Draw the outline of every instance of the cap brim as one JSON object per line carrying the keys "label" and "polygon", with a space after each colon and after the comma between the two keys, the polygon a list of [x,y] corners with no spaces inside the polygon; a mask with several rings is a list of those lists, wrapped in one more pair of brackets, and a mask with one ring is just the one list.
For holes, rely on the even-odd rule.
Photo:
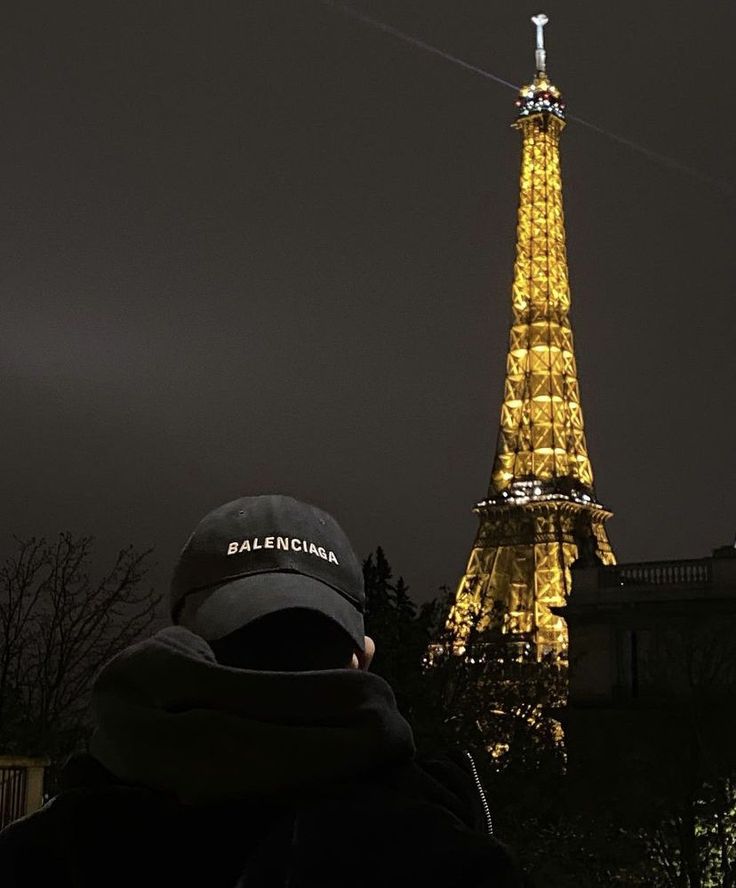
{"label": "cap brim", "polygon": [[234,579],[208,591],[199,607],[187,613],[185,625],[209,642],[217,640],[257,619],[285,609],[300,608],[322,613],[343,628],[360,650],[364,650],[364,620],[358,609],[333,588],[304,574],[285,572],[267,572]]}

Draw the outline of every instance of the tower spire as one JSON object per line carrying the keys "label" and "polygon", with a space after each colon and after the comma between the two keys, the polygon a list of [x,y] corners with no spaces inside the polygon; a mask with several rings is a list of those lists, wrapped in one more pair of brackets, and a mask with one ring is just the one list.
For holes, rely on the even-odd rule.
{"label": "tower spire", "polygon": [[537,75],[539,76],[546,73],[546,53],[544,45],[544,26],[549,22],[548,18],[543,12],[531,17],[532,22],[536,27],[536,45],[535,58]]}
{"label": "tower spire", "polygon": [[535,647],[539,654],[549,650],[564,651],[567,639],[564,621],[551,609],[564,604],[570,588],[570,566],[579,557],[613,564],[614,560],[604,525],[610,514],[597,500],[585,436],[569,312],[570,303],[559,152],[560,137],[565,124],[565,106],[559,90],[548,81],[542,30],[548,19],[542,13],[531,18],[537,28],[536,75],[533,83],[522,87],[516,102],[517,118],[513,125],[523,135],[516,250],[512,291],[512,316],[498,438],[488,494],[475,508],[481,522],[450,617],[461,643],[478,617],[482,628],[500,623],[501,630]]}

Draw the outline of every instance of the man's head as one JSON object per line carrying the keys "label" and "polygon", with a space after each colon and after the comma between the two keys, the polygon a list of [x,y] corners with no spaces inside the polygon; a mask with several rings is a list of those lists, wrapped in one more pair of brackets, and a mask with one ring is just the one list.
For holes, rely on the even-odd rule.
{"label": "man's head", "polygon": [[181,552],[171,585],[171,611],[173,621],[189,628],[209,642],[220,662],[253,668],[309,669],[348,666],[367,668],[374,645],[364,636],[363,615],[365,598],[361,566],[345,534],[333,518],[317,508],[283,495],[244,497],[217,508],[203,518]]}

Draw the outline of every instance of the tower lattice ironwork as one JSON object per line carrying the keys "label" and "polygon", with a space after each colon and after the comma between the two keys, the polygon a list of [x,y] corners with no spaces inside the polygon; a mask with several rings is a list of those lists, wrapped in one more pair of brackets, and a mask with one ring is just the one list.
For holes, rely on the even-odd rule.
{"label": "tower lattice ironwork", "polygon": [[512,318],[498,440],[488,496],[474,507],[481,523],[450,616],[459,644],[465,643],[472,624],[482,628],[498,624],[506,632],[536,647],[537,653],[566,650],[566,624],[550,608],[564,604],[570,588],[570,566],[578,557],[615,563],[604,524],[611,515],[595,498],[592,468],[586,444],[569,313],[570,304],[559,152],[559,139],[565,124],[565,108],[560,91],[548,80],[543,35],[546,15],[531,18],[537,29],[536,76],[532,84],[521,87],[517,102],[518,114],[513,126],[522,133],[522,149],[516,254],[512,295]]}

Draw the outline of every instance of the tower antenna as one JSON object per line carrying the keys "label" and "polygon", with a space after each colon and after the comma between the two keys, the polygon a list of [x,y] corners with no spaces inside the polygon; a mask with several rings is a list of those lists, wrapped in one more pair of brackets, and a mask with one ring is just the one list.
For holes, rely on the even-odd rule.
{"label": "tower antenna", "polygon": [[536,27],[536,49],[535,56],[537,73],[541,75],[546,73],[546,54],[544,46],[544,36],[543,29],[549,20],[546,14],[540,13],[530,18],[532,22]]}

